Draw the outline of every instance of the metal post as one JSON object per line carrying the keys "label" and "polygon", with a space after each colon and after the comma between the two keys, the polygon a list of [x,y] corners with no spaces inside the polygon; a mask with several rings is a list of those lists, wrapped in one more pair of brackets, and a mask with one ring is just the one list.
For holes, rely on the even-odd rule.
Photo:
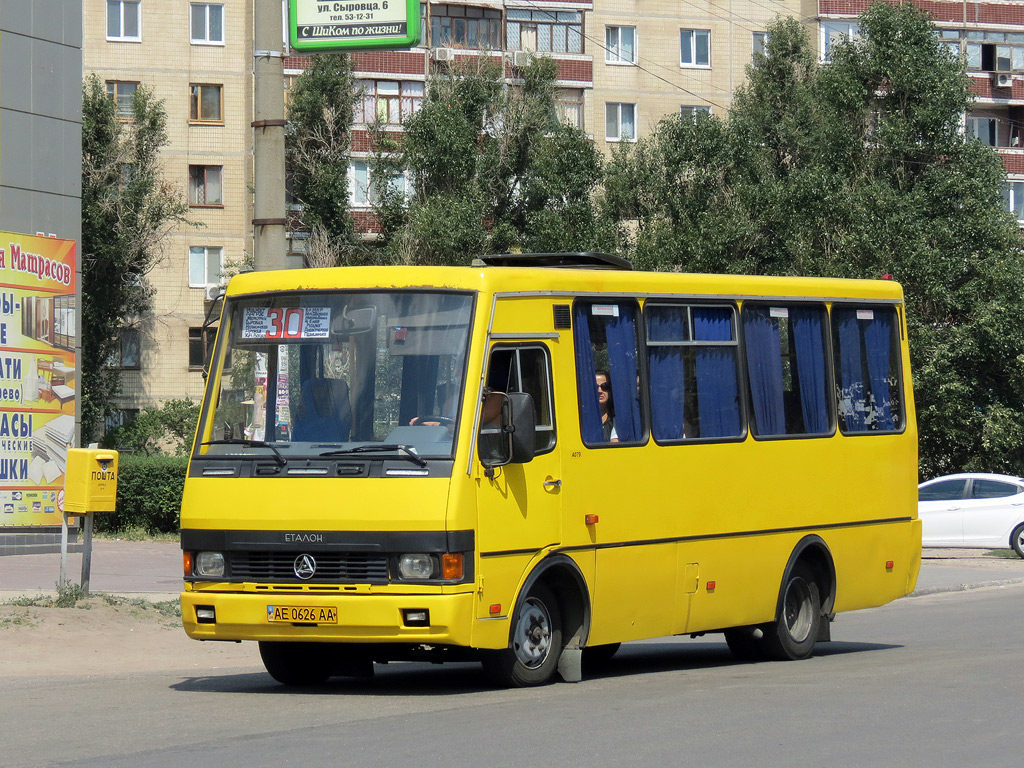
{"label": "metal post", "polygon": [[69,537],[68,514],[65,510],[62,514],[61,540],[60,561],[60,568],[58,586],[59,590],[63,590],[67,581],[66,573],[67,569],[68,541]]}
{"label": "metal post", "polygon": [[82,559],[81,582],[82,593],[84,597],[89,595],[89,583],[91,567],[93,516],[93,512],[87,512],[84,514]]}
{"label": "metal post", "polygon": [[254,118],[252,124],[254,131],[254,260],[256,271],[286,268],[285,213],[285,160],[284,141],[285,133],[284,102],[282,8],[280,0],[254,0],[253,56],[254,60]]}

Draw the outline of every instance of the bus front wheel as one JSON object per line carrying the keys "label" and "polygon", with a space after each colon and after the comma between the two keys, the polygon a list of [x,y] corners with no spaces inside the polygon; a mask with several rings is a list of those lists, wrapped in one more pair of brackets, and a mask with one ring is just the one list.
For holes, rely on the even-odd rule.
{"label": "bus front wheel", "polygon": [[324,643],[303,643],[259,641],[260,654],[266,670],[274,680],[284,685],[293,686],[309,686],[323,683],[335,672],[337,650],[331,645]]}
{"label": "bus front wheel", "polygon": [[561,614],[554,594],[542,584],[536,584],[518,607],[513,617],[509,646],[505,649],[486,652],[483,659],[484,670],[498,684],[511,687],[523,687],[541,685],[549,681],[556,669],[562,648]]}
{"label": "bus front wheel", "polygon": [[811,655],[819,633],[820,623],[822,619],[819,588],[813,572],[805,563],[796,563],[783,586],[779,614],[774,623],[764,626],[763,649],[768,658],[779,660],[794,660],[805,659]]}

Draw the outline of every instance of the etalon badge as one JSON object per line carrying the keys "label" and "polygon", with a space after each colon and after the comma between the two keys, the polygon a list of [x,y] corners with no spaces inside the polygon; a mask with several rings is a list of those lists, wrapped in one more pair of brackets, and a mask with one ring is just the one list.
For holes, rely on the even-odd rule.
{"label": "etalon badge", "polygon": [[308,554],[302,554],[295,559],[293,566],[294,572],[297,578],[305,580],[312,578],[316,570],[316,563],[314,557]]}

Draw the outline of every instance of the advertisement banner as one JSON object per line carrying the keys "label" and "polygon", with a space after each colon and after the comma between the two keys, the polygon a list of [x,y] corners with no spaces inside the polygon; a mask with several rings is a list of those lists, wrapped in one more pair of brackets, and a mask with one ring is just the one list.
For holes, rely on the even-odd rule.
{"label": "advertisement banner", "polygon": [[75,437],[75,409],[77,384],[76,347],[75,241],[0,232],[0,526],[56,526],[61,525],[66,454]]}

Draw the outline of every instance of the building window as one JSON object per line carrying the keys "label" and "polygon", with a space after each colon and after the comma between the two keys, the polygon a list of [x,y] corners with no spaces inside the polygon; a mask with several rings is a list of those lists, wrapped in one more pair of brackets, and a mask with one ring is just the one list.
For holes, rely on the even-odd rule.
{"label": "building window", "polygon": [[189,165],[189,205],[194,206],[223,206],[222,183],[222,166]]}
{"label": "building window", "polygon": [[605,40],[605,61],[609,63],[636,64],[637,60],[636,51],[636,28],[631,26],[607,26]]}
{"label": "building window", "polygon": [[680,117],[685,120],[688,119],[694,122],[698,120],[699,115],[711,116],[711,107],[706,105],[682,105],[680,108]]}
{"label": "building window", "polygon": [[501,38],[501,12],[497,10],[459,5],[432,5],[431,10],[431,46],[436,47],[458,47],[472,49],[485,49],[498,50],[502,49]]}
{"label": "building window", "polygon": [[189,288],[203,288],[220,283],[223,272],[223,247],[193,246],[189,248]]}
{"label": "building window", "polygon": [[637,138],[636,129],[636,104],[626,103],[616,103],[608,102],[606,106],[606,141],[634,140]]}
{"label": "building window", "polygon": [[989,117],[978,117],[968,116],[966,119],[966,134],[969,139],[974,139],[987,146],[997,146],[997,119]]}
{"label": "building window", "polygon": [[1024,222],[1024,181],[1017,180],[1007,182],[1003,189],[1003,196],[1009,211],[1013,213],[1018,222]]}
{"label": "building window", "polygon": [[127,369],[140,369],[140,334],[137,329],[129,328],[122,328],[117,333],[117,346],[108,360],[108,367]]}
{"label": "building window", "polygon": [[205,3],[192,3],[190,7],[191,14],[190,23],[190,35],[192,44],[224,44],[223,4]]}
{"label": "building window", "polygon": [[107,40],[134,41],[141,41],[141,0],[107,0]]}
{"label": "building window", "polygon": [[371,123],[378,122],[390,125],[398,125],[421,108],[424,92],[424,83],[417,81],[402,81],[365,80],[356,82],[356,89],[360,96],[355,105],[354,123]]}
{"label": "building window", "polygon": [[[189,368],[194,369],[204,368],[214,347],[218,327],[209,327],[203,328],[195,327],[189,329]],[[224,367],[229,370],[230,366],[230,349]]]}
{"label": "building window", "polygon": [[223,123],[222,102],[222,85],[190,84],[190,110],[189,121],[195,123]]}
{"label": "building window", "polygon": [[584,127],[583,112],[583,89],[558,89],[555,94],[555,117],[557,122],[576,128],[582,131]]}
{"label": "building window", "polygon": [[834,46],[856,39],[858,34],[858,24],[852,21],[830,21],[821,23],[821,61],[830,61]]}
{"label": "building window", "polygon": [[139,86],[139,82],[106,81],[106,87],[108,95],[115,103],[116,116],[121,119],[132,119],[134,114],[133,111],[133,100]]}
{"label": "building window", "polygon": [[578,11],[545,11],[510,8],[506,10],[507,16],[506,30],[507,36],[507,46],[509,50],[523,50],[552,53],[582,53],[582,13]]}
{"label": "building window", "polygon": [[756,54],[766,55],[766,45],[768,36],[766,32],[756,31],[752,33],[752,51]]}
{"label": "building window", "polygon": [[710,30],[680,29],[680,65],[687,67],[710,67]]}
{"label": "building window", "polygon": [[136,408],[128,408],[109,411],[105,418],[105,435],[113,431],[132,423],[137,417],[140,411]]}
{"label": "building window", "polygon": [[[363,160],[352,160],[349,166],[350,198],[351,204],[356,207],[370,207],[380,202],[379,190],[380,188],[378,180],[373,178],[368,163]],[[404,172],[393,176],[388,183],[392,191],[406,198],[412,194],[411,174]]]}

